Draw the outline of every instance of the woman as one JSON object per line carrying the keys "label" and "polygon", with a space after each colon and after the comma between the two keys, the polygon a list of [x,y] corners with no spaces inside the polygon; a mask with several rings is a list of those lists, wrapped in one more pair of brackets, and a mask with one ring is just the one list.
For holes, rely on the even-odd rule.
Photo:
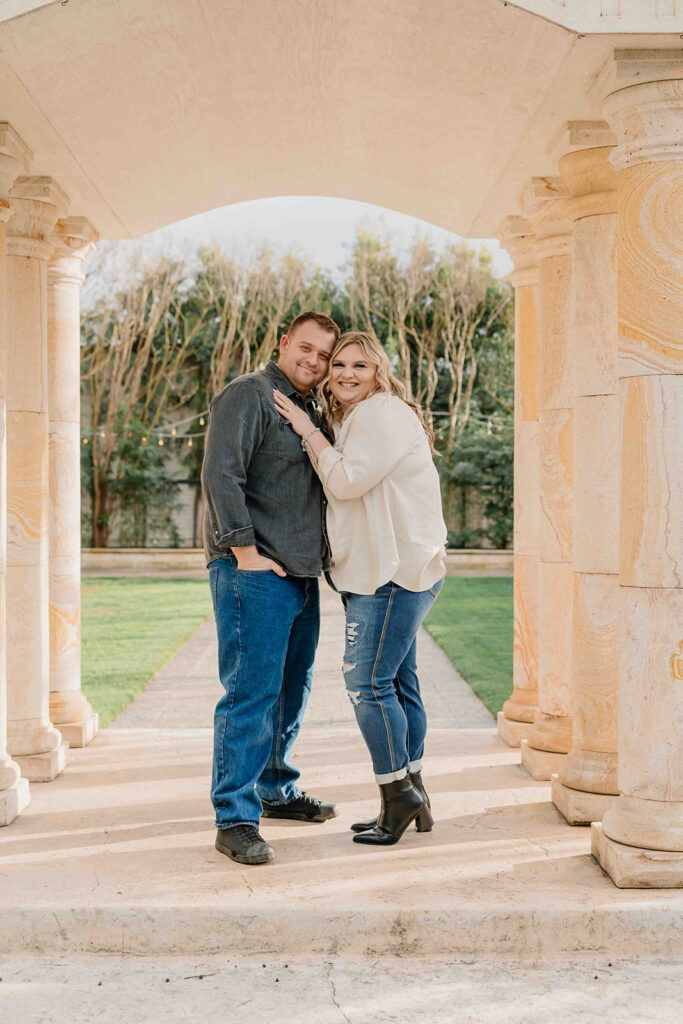
{"label": "woman", "polygon": [[332,558],[331,578],[344,603],[346,614],[346,647],[343,667],[348,695],[370,754],[381,797],[379,818],[352,826],[356,842],[377,845],[395,844],[414,819],[418,831],[430,831],[433,821],[420,773],[427,724],[416,671],[416,633],[443,584],[446,529],[442,515],[438,475],[432,459],[432,432],[424,423],[420,409],[406,397],[405,387],[392,375],[388,357],[377,340],[365,332],[347,332],[335,345],[322,391],[323,411],[336,440],[333,447],[302,409],[278,391],[273,392],[277,408],[297,432],[323,484],[328,501],[327,526]]}

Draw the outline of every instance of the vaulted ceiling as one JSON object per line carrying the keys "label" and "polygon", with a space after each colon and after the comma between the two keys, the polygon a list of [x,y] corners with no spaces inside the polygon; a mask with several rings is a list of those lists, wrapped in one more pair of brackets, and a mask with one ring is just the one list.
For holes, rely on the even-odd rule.
{"label": "vaulted ceiling", "polygon": [[329,195],[359,199],[403,211],[468,236],[494,235],[503,216],[516,211],[519,194],[529,176],[556,172],[556,147],[567,121],[601,119],[601,79],[615,47],[680,46],[678,35],[580,34],[538,15],[545,6],[569,14],[573,0],[539,0],[520,5],[496,0],[77,0],[41,4],[29,0],[0,0],[0,59],[0,119],[10,122],[34,153],[30,173],[52,175],[72,198],[71,214],[88,216],[104,237],[133,236],[205,210],[248,199],[290,194]]}

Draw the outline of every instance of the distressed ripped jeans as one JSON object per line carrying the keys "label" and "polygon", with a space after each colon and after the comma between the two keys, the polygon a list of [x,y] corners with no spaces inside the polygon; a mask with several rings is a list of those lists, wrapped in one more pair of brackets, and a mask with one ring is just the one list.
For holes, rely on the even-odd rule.
{"label": "distressed ripped jeans", "polygon": [[214,753],[211,795],[218,829],[240,823],[258,824],[263,799],[276,804],[287,803],[300,796],[299,772],[292,762],[292,751],[310,692],[319,630],[319,591],[317,578],[280,577],[272,571],[238,570],[233,554],[213,560],[208,570],[217,628],[220,679],[225,692],[216,706],[214,720]]}
{"label": "distressed ripped jeans", "polygon": [[434,587],[422,592],[411,592],[391,582],[381,587],[373,595],[342,594],[346,615],[346,638],[344,668],[346,687],[362,734],[371,756],[376,781],[380,784],[403,778],[409,771],[420,771],[427,723],[418,681],[416,661],[416,635],[422,622],[444,584],[441,579]]}

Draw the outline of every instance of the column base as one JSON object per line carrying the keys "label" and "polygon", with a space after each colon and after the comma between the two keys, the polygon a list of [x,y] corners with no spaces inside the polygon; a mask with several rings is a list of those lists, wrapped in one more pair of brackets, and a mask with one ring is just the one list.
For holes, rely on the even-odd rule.
{"label": "column base", "polygon": [[64,769],[68,759],[69,744],[63,740],[56,749],[45,753],[14,756],[14,759],[21,768],[22,776],[32,782],[50,782]]}
{"label": "column base", "polygon": [[552,715],[538,710],[534,719],[532,736],[530,741],[536,749],[559,753],[565,755],[571,752],[573,744],[573,721],[571,716]]}
{"label": "column base", "polygon": [[566,754],[537,749],[531,746],[528,740],[524,739],[521,742],[521,763],[534,780],[541,781],[549,781],[552,775],[558,772]]}
{"label": "column base", "polygon": [[621,793],[618,799],[603,820],[605,833],[617,843],[641,849],[677,853],[683,852],[683,800],[660,800]]}
{"label": "column base", "polygon": [[573,747],[562,767],[561,780],[564,785],[575,790],[588,793],[596,793],[616,796],[619,792],[617,778],[617,753],[610,751],[595,751],[580,747]]}
{"label": "column base", "polygon": [[580,825],[589,825],[594,822],[601,822],[604,814],[611,805],[617,800],[617,796],[583,791],[573,789],[563,784],[558,775],[554,774],[551,778],[551,797],[552,801],[568,823],[573,826]]}
{"label": "column base", "polygon": [[94,712],[85,719],[81,721],[69,723],[60,723],[58,727],[63,739],[68,743],[70,748],[80,748],[84,747],[92,740],[99,730],[99,718],[98,713]]}
{"label": "column base", "polygon": [[500,711],[497,716],[497,723],[498,733],[501,739],[510,747],[519,747],[522,739],[528,739],[532,727],[532,723],[521,722],[512,720],[506,717],[503,711]]}
{"label": "column base", "polygon": [[502,708],[503,712],[508,719],[525,723],[532,723],[538,710],[538,694],[537,690],[524,690],[515,688],[510,698],[506,700]]}
{"label": "column base", "polygon": [[601,823],[596,822],[591,825],[591,851],[593,856],[618,888],[683,888],[683,852],[670,852],[651,850],[623,845],[606,836]]}
{"label": "column base", "polygon": [[26,778],[20,777],[8,788],[0,792],[0,827],[9,825],[12,821],[26,809],[30,802],[29,782]]}

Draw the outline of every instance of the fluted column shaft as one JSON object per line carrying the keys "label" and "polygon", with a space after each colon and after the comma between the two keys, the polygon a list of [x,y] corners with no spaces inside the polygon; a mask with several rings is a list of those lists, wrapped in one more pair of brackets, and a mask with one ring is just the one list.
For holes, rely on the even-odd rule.
{"label": "fluted column shaft", "polygon": [[15,178],[22,170],[29,157],[28,151],[9,125],[3,122],[0,126],[0,826],[8,825],[29,803],[29,785],[27,779],[21,777],[19,765],[7,753],[6,600],[7,451],[6,444],[6,316],[5,247],[6,224],[12,213],[7,194]]}
{"label": "fluted column shaft", "polygon": [[593,825],[593,851],[618,886],[683,886],[683,331],[683,80],[642,82],[610,94],[604,108],[619,141],[613,160],[619,173],[618,254],[618,369],[621,416],[620,643],[619,696],[619,797],[598,825]]}
{"label": "fluted column shaft", "polygon": [[[573,647],[572,651],[573,747],[552,781],[552,799],[571,825],[600,820],[617,792],[618,569],[619,501],[619,418],[617,388],[616,286],[616,174],[609,158],[613,147],[598,146],[566,154],[559,162],[560,174],[574,200],[572,315],[574,376]],[[594,134],[602,137],[606,126],[597,124]]]}
{"label": "fluted column shaft", "polygon": [[49,582],[48,577],[49,469],[47,383],[47,310],[46,267],[53,248],[49,239],[59,215],[65,211],[67,199],[51,178],[19,177],[10,192],[12,211],[7,230],[7,437],[8,457],[7,516],[8,750],[16,757],[28,779],[48,782],[64,767],[68,746],[49,720]]}
{"label": "fluted column shaft", "polygon": [[509,278],[515,290],[515,416],[514,439],[514,625],[513,692],[498,716],[498,732],[510,746],[519,746],[522,739],[528,737],[538,704],[538,651],[537,618],[539,510],[538,387],[539,380],[538,291],[538,271],[534,251],[534,236],[528,221],[520,217],[508,217],[503,226],[500,240],[512,257],[516,268]]}
{"label": "fluted column shaft", "polygon": [[82,260],[96,237],[92,227],[84,218],[69,218],[58,222],[54,238],[55,248],[47,269],[49,455],[49,597],[50,666],[50,718],[71,746],[82,747],[97,733],[98,719],[81,690],[81,581],[80,424],[80,289],[83,282]]}
{"label": "fluted column shaft", "polygon": [[563,202],[567,191],[558,179],[535,179],[525,200],[527,212],[534,225],[536,237],[535,250],[539,271],[540,372],[539,395],[539,449],[540,455],[539,490],[538,639],[538,708],[528,740],[523,740],[521,746],[522,763],[535,779],[548,779],[558,769],[572,742],[571,693],[572,599],[573,437],[573,391],[570,320],[571,276],[572,272],[571,227]]}

